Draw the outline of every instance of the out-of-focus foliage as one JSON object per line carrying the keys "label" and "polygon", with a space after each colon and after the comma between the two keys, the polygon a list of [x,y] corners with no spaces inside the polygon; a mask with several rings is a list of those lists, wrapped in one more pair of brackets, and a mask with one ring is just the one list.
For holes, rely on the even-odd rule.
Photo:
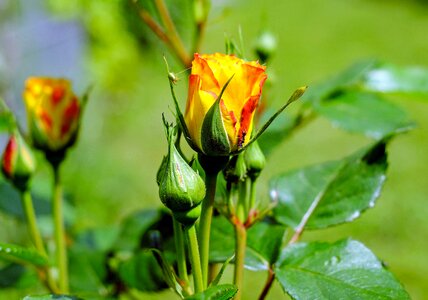
{"label": "out-of-focus foliage", "polygon": [[[278,35],[278,50],[269,67],[275,71],[276,85],[269,93],[269,105],[276,106],[295,87],[307,83],[312,87],[344,69],[352,62],[374,56],[394,65],[374,70],[361,87],[376,93],[366,97],[379,97],[379,92],[385,92],[385,86],[375,84],[379,74],[389,74],[390,84],[398,81],[406,85],[388,84],[388,90],[392,95],[380,104],[384,118],[393,121],[399,116],[398,128],[414,117],[420,127],[390,144],[389,158],[392,163],[389,170],[390,176],[376,210],[371,210],[356,223],[308,235],[308,239],[332,239],[349,235],[365,241],[381,259],[389,262],[391,269],[404,284],[414,299],[423,299],[427,293],[425,282],[427,240],[420,239],[427,234],[428,228],[425,221],[428,209],[425,203],[426,188],[427,142],[426,104],[409,100],[423,97],[400,93],[416,82],[403,80],[403,73],[415,73],[401,68],[405,65],[428,66],[426,32],[428,25],[425,6],[405,1],[270,1],[215,1],[204,47],[205,52],[223,51],[224,32],[236,36],[237,24],[241,24],[247,46],[251,46],[251,39],[267,25]],[[129,246],[124,252],[112,245],[116,239],[128,242],[125,229],[119,234],[109,226],[118,224],[125,216],[140,208],[158,205],[156,185],[154,178],[165,144],[159,136],[162,132],[159,114],[170,104],[161,56],[166,50],[142,24],[127,0],[96,0],[86,1],[50,0],[43,3],[56,20],[77,20],[87,34],[84,79],[97,84],[86,114],[81,138],[65,166],[65,180],[66,198],[73,207],[68,224],[75,247],[71,254],[77,272],[86,274],[85,279],[77,277],[72,281],[89,285],[74,287],[85,291],[91,284],[94,293],[105,294],[117,288],[100,284],[102,280],[117,280],[121,264],[137,262],[136,237],[144,235],[154,223],[142,221],[123,221],[139,225],[137,232],[131,232],[133,243],[118,243]],[[294,168],[342,157],[368,141],[365,137],[345,134],[332,128],[325,119],[318,119],[283,144],[277,144],[262,179]],[[24,243],[26,233],[21,222],[6,211],[11,210],[22,216],[14,195],[2,197],[2,228],[0,237],[17,244]],[[32,293],[37,287],[34,271],[1,262],[1,271],[12,269],[17,289],[2,289],[0,296],[12,299],[24,296],[29,286]],[[337,119],[337,104],[351,95],[341,94],[339,90],[327,91],[328,98],[316,111],[348,131],[353,128],[350,120]],[[172,6],[174,20],[183,20],[180,30],[188,41],[193,33],[183,31],[189,19],[185,13],[187,1],[166,1]],[[0,10],[0,24],[25,10],[25,2],[5,1]],[[36,194],[49,195],[48,171],[41,166],[39,177],[35,179]],[[0,93],[11,86],[13,78],[4,75],[6,63],[0,54]],[[247,286],[259,287],[265,275],[255,273]],[[282,121],[292,127],[299,112],[297,107]],[[283,294],[277,285],[269,298],[275,299]],[[186,74],[180,73],[180,86],[186,87]],[[2,95],[10,103],[19,103],[20,99]],[[107,226],[105,230],[91,229],[100,224]],[[46,202],[38,212],[48,213]],[[371,114],[362,114],[368,120],[375,120]],[[425,80],[418,83],[424,94]],[[278,119],[273,125],[284,129]],[[117,256],[112,257],[108,249],[113,249]],[[250,298],[255,295],[249,291],[244,297]],[[148,300],[157,296],[142,294]],[[354,120],[361,116],[361,111],[356,112]],[[172,296],[164,293],[159,299]],[[88,269],[78,269],[82,265],[87,265]],[[264,13],[266,21],[259,21]]]}

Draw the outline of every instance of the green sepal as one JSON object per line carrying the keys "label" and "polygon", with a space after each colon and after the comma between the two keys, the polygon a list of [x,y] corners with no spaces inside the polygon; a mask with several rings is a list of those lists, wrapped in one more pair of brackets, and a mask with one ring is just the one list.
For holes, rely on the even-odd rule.
{"label": "green sepal", "polygon": [[182,113],[175,93],[174,86],[176,80],[175,76],[171,76],[172,72],[170,72],[169,66],[165,56],[164,55],[164,60],[166,65],[171,94],[173,99],[176,115],[177,125],[178,123],[182,131],[184,137],[189,146],[194,150],[198,152],[199,151],[198,147],[193,141],[191,137],[184,118],[183,113]]}
{"label": "green sepal", "polygon": [[167,161],[167,156],[163,156],[162,160],[161,165],[160,165],[156,175],[156,181],[158,186],[160,186],[163,175],[166,169],[168,160]]}
{"label": "green sepal", "polygon": [[223,87],[219,95],[216,100],[208,111],[203,121],[201,132],[201,142],[202,150],[206,156],[228,156],[231,151],[231,146],[224,123],[220,107],[220,102],[223,94],[228,85],[234,76],[232,76],[226,83]]}
{"label": "green sepal", "polygon": [[307,86],[303,86],[294,91],[294,92],[289,99],[286,104],[285,104],[273,115],[269,118],[269,119],[262,127],[250,140],[246,145],[238,150],[234,152],[230,154],[237,154],[243,151],[250,145],[259,138],[275,119],[291,104],[301,98],[303,94],[304,94],[308,87]]}

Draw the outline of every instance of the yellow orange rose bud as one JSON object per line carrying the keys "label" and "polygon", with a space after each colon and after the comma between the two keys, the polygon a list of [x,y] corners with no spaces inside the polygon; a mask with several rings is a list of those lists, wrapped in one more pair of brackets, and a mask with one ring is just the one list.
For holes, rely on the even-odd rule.
{"label": "yellow orange rose bud", "polygon": [[33,157],[32,153],[30,149],[22,138],[18,133],[14,133],[16,134],[11,135],[8,142],[2,157],[2,171],[5,177],[18,189],[22,191],[26,190],[29,181],[31,177],[35,170],[35,161]]}
{"label": "yellow orange rose bud", "polygon": [[[203,55],[195,54],[192,64],[192,69],[189,81],[189,87],[187,103],[184,118],[188,132],[193,143],[199,152],[209,156],[226,156],[242,148],[249,142],[253,128],[253,117],[261,95],[263,85],[267,77],[265,67],[256,62],[247,62],[232,55],[216,53],[211,55]],[[226,86],[223,92],[221,90]]]}
{"label": "yellow orange rose bud", "polygon": [[60,78],[33,77],[26,80],[23,96],[27,111],[29,131],[33,143],[35,147],[47,153],[63,153],[67,148],[73,144],[77,136],[78,129],[81,110],[80,102],[72,90],[70,81]]}

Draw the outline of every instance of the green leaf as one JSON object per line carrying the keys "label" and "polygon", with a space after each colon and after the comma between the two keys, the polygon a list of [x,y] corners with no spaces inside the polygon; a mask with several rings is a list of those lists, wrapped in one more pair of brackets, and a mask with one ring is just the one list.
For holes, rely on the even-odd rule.
{"label": "green leaf", "polygon": [[359,83],[364,76],[377,65],[377,61],[372,59],[358,62],[350,67],[344,71],[320,84],[313,86],[311,86],[302,98],[302,101],[309,103],[315,103],[322,100],[329,98],[333,95],[342,90],[346,88],[354,86]]}
{"label": "green leaf", "polygon": [[161,219],[162,213],[160,210],[143,210],[135,213],[129,216],[123,220],[120,233],[114,245],[114,250],[123,250],[132,251],[138,247],[142,236],[149,229],[157,222]]}
{"label": "green leaf", "polygon": [[69,251],[69,277],[71,290],[76,292],[107,293],[107,289],[104,285],[103,281],[107,275],[106,263],[107,259],[106,255],[107,254],[95,249],[86,249],[78,245],[74,245]]}
{"label": "green leaf", "polygon": [[[9,184],[5,182],[1,177],[0,180],[0,210],[5,213],[9,214],[22,220],[25,220],[25,216],[21,201],[21,198],[18,191]],[[38,194],[33,196],[33,204],[35,208],[37,216],[46,215],[51,213],[50,201],[44,197],[43,197]]]}
{"label": "green leaf", "polygon": [[386,93],[397,93],[407,95],[419,95],[428,96],[428,69],[419,67],[401,67],[388,64],[384,64],[372,70],[365,75],[363,79],[363,85],[364,89],[377,92]]}
{"label": "green leaf", "polygon": [[179,284],[179,280],[174,270],[167,260],[164,256],[163,253],[156,249],[150,249],[150,250],[154,256],[162,270],[163,274],[165,280],[169,286],[171,288],[182,298],[184,298],[183,293],[183,287]]}
{"label": "green leaf", "polygon": [[[247,236],[247,244],[245,262],[245,267],[253,271],[268,270],[271,264],[275,262],[278,256],[282,243],[285,232],[285,227],[281,225],[270,224],[268,223],[260,222],[249,228]],[[215,218],[212,225],[210,251],[210,261],[218,263],[221,262],[225,262],[228,258],[234,254],[235,240],[235,235],[233,227],[226,219],[219,217],[221,218]]]}
{"label": "green leaf", "polygon": [[49,265],[48,259],[46,257],[39,254],[34,250],[11,244],[4,243],[0,243],[0,255],[4,258],[12,261],[16,261],[22,263],[28,263],[32,264],[36,266],[45,266]]}
{"label": "green leaf", "polygon": [[223,275],[226,268],[234,258],[236,256],[234,255],[233,255],[225,261],[222,266],[220,270],[214,279],[210,284],[210,286],[217,286],[220,281]]}
{"label": "green leaf", "polygon": [[81,247],[90,250],[108,251],[114,244],[117,240],[119,236],[119,231],[120,229],[116,226],[105,226],[107,227],[94,228],[88,229],[84,231],[79,233],[75,238],[75,243]]}
{"label": "green leaf", "polygon": [[56,295],[52,294],[50,295],[31,296],[27,296],[22,299],[25,300],[84,300],[75,296],[63,295]]}
{"label": "green leaf", "polygon": [[19,264],[13,263],[12,263],[0,269],[0,288],[9,288],[13,286],[18,283],[19,279],[24,275],[25,271],[25,267]]}
{"label": "green leaf", "polygon": [[16,124],[15,119],[13,115],[10,111],[2,98],[0,98],[0,133],[7,132],[11,132],[16,126]]}
{"label": "green leaf", "polygon": [[342,160],[323,163],[311,166],[274,177],[270,183],[270,194],[272,199],[279,202],[274,211],[275,218],[281,223],[288,225],[299,232],[304,228],[313,229],[323,228],[342,223],[351,221],[360,216],[362,211],[374,206],[375,200],[379,197],[381,189],[385,180],[385,174],[387,167],[385,141],[380,141],[371,146],[356,153]]}
{"label": "green leaf", "polygon": [[344,92],[326,100],[319,102],[315,107],[317,112],[330,120],[334,125],[347,131],[361,133],[374,138],[379,139],[389,134],[407,131],[416,125],[411,121],[406,113],[399,107],[383,99],[380,95],[362,92]]}
{"label": "green leaf", "polygon": [[200,293],[184,298],[187,300],[228,300],[233,298],[237,291],[237,287],[231,284],[223,284],[221,285],[213,286]]}
{"label": "green leaf", "polygon": [[363,300],[386,299],[410,299],[409,295],[391,273],[384,269],[382,264],[371,251],[358,241],[350,240],[343,240],[332,244],[315,242],[294,244],[286,248],[282,254],[282,258],[276,265],[275,271],[277,279],[285,291],[294,299],[359,299]]}
{"label": "green leaf", "polygon": [[144,250],[139,252],[128,260],[122,263],[119,267],[118,273],[120,278],[128,287],[135,288],[141,291],[158,291],[168,287],[164,279],[162,270],[159,266],[158,263],[150,250]]}

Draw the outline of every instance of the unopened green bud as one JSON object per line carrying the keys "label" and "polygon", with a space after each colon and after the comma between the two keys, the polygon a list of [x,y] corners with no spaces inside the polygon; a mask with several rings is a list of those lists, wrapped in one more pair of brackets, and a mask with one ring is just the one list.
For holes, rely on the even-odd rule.
{"label": "unopened green bud", "polygon": [[255,52],[263,64],[264,63],[268,61],[276,51],[277,47],[277,41],[275,37],[271,32],[265,31],[258,38],[256,42],[255,48]]}
{"label": "unopened green bud", "polygon": [[232,157],[223,172],[225,179],[229,182],[236,182],[244,180],[247,174],[247,168],[244,157],[246,150],[245,151],[239,154]]}
{"label": "unopened green bud", "polygon": [[255,180],[263,169],[265,167],[266,161],[265,157],[256,140],[255,142],[254,142],[248,146],[244,153],[245,161],[247,168],[248,176],[253,180]]}
{"label": "unopened green bud", "polygon": [[[182,157],[174,145],[175,137],[175,129],[166,124],[169,148],[168,154],[164,159],[159,172],[158,171],[159,193],[160,198],[164,205],[170,209],[174,215],[184,216],[189,215],[189,217],[184,217],[179,219],[186,221],[192,218],[194,224],[198,216],[195,213],[199,205],[205,196],[205,186],[204,182],[197,172],[194,171]],[[185,225],[189,225],[189,223],[182,223]],[[177,220],[181,222],[178,218]]]}
{"label": "unopened green bud", "polygon": [[35,170],[35,161],[31,151],[19,133],[15,133],[10,136],[9,140],[4,152],[2,160],[2,170],[5,177],[18,189],[22,191],[26,190],[30,179]]}

